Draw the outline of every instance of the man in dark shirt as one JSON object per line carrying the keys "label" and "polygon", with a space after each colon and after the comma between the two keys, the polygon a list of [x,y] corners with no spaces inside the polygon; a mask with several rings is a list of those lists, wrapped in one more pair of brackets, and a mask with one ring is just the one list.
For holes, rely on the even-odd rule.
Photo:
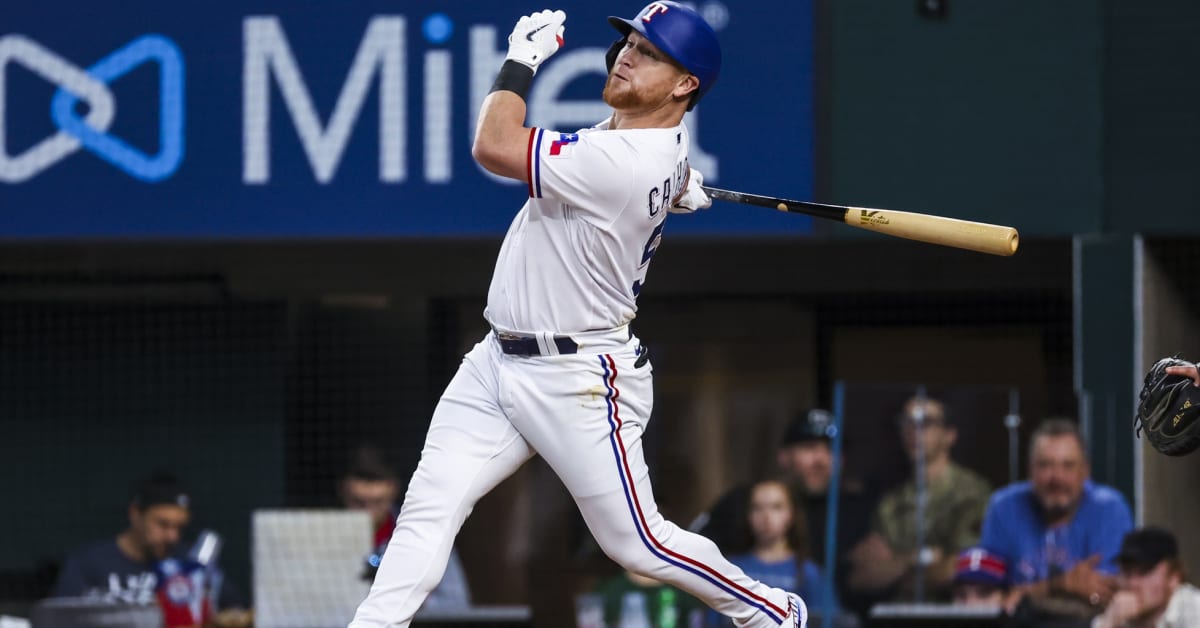
{"label": "man in dark shirt", "polygon": [[115,537],[84,547],[68,558],[54,589],[54,597],[98,596],[117,601],[148,603],[153,601],[157,582],[155,567],[158,562],[171,556],[190,518],[189,497],[175,477],[167,472],[158,472],[147,478],[140,484],[128,509],[129,527]]}
{"label": "man in dark shirt", "polygon": [[[190,521],[190,498],[176,477],[169,472],[159,471],[144,479],[137,487],[128,509],[129,526],[115,537],[86,546],[69,556],[53,590],[53,597],[88,597],[113,602],[136,604],[160,603],[167,626],[196,624],[214,619],[212,604],[205,588],[215,583],[204,581],[217,573],[215,564],[205,565],[184,557],[178,546],[184,529]],[[237,625],[239,613],[230,611],[218,618],[221,625]],[[239,605],[226,587],[220,587],[222,605]]]}

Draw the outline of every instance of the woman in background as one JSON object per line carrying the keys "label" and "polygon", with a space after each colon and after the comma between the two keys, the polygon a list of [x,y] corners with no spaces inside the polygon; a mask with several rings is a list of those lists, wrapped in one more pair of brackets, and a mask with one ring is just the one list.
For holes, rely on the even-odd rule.
{"label": "woman in background", "polygon": [[[825,584],[819,567],[807,555],[809,546],[805,518],[798,512],[790,490],[784,482],[772,479],[758,482],[751,488],[747,512],[748,531],[750,536],[749,551],[743,554],[731,555],[728,559],[751,577],[771,586],[795,592],[810,603],[810,608],[816,612],[825,596]],[[709,614],[708,626],[732,626],[729,620],[714,612]]]}

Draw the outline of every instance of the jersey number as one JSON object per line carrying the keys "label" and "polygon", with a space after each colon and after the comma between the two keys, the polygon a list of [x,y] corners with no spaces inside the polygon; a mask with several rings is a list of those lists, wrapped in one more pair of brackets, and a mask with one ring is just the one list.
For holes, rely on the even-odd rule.
{"label": "jersey number", "polygon": [[634,283],[632,287],[632,292],[635,297],[639,295],[644,281],[647,268],[649,262],[655,253],[661,241],[663,229],[665,225],[665,221],[659,223],[651,233],[644,247],[642,257],[638,267],[641,276]]}

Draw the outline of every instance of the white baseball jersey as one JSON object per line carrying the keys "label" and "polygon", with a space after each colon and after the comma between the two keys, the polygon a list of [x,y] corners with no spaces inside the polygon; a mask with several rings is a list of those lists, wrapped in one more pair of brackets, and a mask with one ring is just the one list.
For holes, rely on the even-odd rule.
{"label": "white baseball jersey", "polygon": [[671,128],[608,130],[608,119],[597,126],[574,133],[561,133],[538,128],[531,129],[527,165],[529,198],[512,223],[501,248],[490,287],[485,316],[494,328],[508,331],[570,333],[618,328],[630,322],[636,314],[636,299],[661,236],[667,209],[687,178],[689,136],[683,123]]}
{"label": "white baseball jersey", "polygon": [[602,550],[625,568],[687,591],[745,628],[806,627],[807,609],[801,598],[754,580],[722,556],[715,544],[666,520],[656,506],[642,444],[653,406],[652,368],[635,336],[622,329],[636,314],[636,299],[659,241],[668,207],[686,179],[688,139],[685,127],[612,131],[604,124],[575,134],[532,129],[527,167],[530,197],[510,227],[497,262],[485,315],[495,329],[506,332],[573,334],[584,339],[575,352],[555,353],[556,344],[538,340],[537,352],[521,353],[505,349],[500,334],[488,333],[466,356],[435,409],[417,469],[411,479],[394,532],[371,590],[357,611],[350,628],[405,628],[442,576],[458,531],[478,500],[537,453],[560,477]]}

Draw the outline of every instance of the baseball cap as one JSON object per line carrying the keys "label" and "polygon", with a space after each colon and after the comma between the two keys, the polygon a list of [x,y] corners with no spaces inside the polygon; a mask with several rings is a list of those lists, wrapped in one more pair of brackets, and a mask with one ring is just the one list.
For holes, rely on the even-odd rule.
{"label": "baseball cap", "polygon": [[813,408],[796,416],[788,425],[783,436],[782,446],[788,446],[800,443],[817,440],[830,440],[836,435],[837,430],[832,413],[826,410],[818,408]]}
{"label": "baseball cap", "polygon": [[1176,539],[1172,533],[1162,528],[1154,527],[1145,527],[1129,532],[1124,538],[1116,559],[1117,563],[1123,568],[1146,569],[1152,568],[1162,561],[1178,557],[1178,547]]}
{"label": "baseball cap", "polygon": [[134,505],[143,510],[156,505],[167,504],[188,508],[190,504],[190,498],[175,475],[168,471],[157,471],[141,481],[136,488],[133,498]]}
{"label": "baseball cap", "polygon": [[972,547],[962,552],[957,559],[954,580],[955,584],[965,583],[980,584],[1000,588],[1005,587],[1007,575],[1007,567],[1006,562],[1003,558],[980,547]]}

